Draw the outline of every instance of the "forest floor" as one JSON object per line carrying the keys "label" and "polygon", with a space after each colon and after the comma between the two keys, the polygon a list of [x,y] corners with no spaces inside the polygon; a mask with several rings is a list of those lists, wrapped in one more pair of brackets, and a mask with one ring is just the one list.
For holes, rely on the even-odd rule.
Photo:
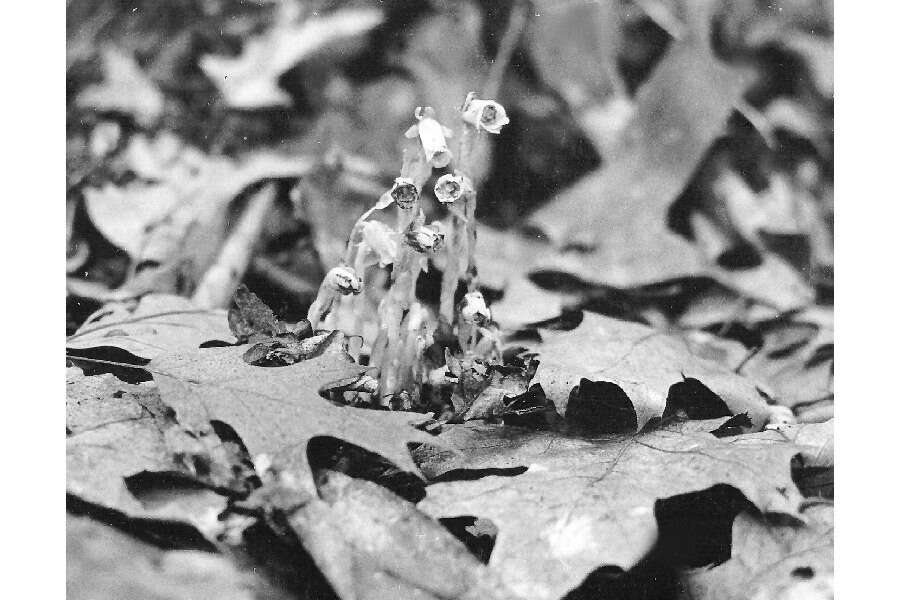
{"label": "forest floor", "polygon": [[[363,0],[259,2],[200,0],[126,3],[87,0],[67,6],[66,103],[66,425],[67,589],[72,598],[260,599],[523,598],[819,599],[833,597],[834,228],[833,223],[833,17],[830,1],[678,0],[612,2]],[[424,106],[432,106],[453,162],[446,166],[430,155]],[[487,113],[459,110],[471,91],[509,117],[492,131]],[[458,175],[473,189],[455,204],[444,201],[434,182]],[[329,288],[335,267],[358,270],[363,291]],[[417,217],[401,208],[397,175],[415,181]]]}

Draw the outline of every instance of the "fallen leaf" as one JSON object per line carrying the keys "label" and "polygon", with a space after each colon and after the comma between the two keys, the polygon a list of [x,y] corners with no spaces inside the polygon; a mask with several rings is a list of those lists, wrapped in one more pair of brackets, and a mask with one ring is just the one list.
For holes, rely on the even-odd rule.
{"label": "fallen leaf", "polygon": [[[266,33],[246,40],[241,55],[235,58],[223,56],[207,55],[200,58],[200,67],[222,93],[227,104],[233,108],[251,109],[290,104],[290,96],[278,86],[278,78],[290,69],[315,53],[335,43],[367,33],[382,22],[384,17],[380,10],[367,8],[347,8],[322,16],[310,16],[299,22],[293,22],[294,15],[284,14],[277,24]],[[286,6],[283,11],[293,11],[292,7]]]}
{"label": "fallen leaf", "polygon": [[245,284],[240,284],[235,292],[234,297],[234,306],[228,310],[228,324],[231,331],[240,343],[244,343],[255,335],[260,335],[272,337],[288,333],[286,325],[278,320],[271,308],[261,301],[259,297],[248,289]]}
{"label": "fallen leaf", "polygon": [[[628,409],[617,404],[618,394],[624,394],[635,414],[624,414],[632,430],[641,430],[649,421],[677,408],[701,411],[702,415],[708,417],[747,413],[754,427],[759,429],[768,421],[770,410],[754,383],[711,361],[695,356],[684,341],[646,326],[584,312],[583,322],[571,332],[544,332],[545,341],[537,347],[539,366],[531,384],[540,384],[547,396],[566,417],[571,420],[573,390],[577,387],[578,411],[585,411],[585,418],[607,418],[620,422],[616,415]],[[587,424],[603,427],[604,422]]]}
{"label": "fallen leaf", "polygon": [[125,186],[108,185],[84,190],[88,213],[97,229],[111,242],[127,251],[132,262],[132,271],[122,290],[136,295],[151,292],[190,294],[202,276],[213,263],[229,229],[228,210],[233,200],[243,191],[256,182],[277,178],[298,178],[309,171],[313,161],[266,152],[258,152],[246,160],[238,161],[223,157],[200,155],[197,150],[183,145],[171,136],[162,135],[152,141],[133,143],[122,160],[127,170],[150,177],[151,181],[137,181]]}
{"label": "fallen leaf", "polygon": [[694,600],[736,600],[750,598],[757,600],[774,600],[790,598],[829,599],[834,597],[833,580],[834,561],[833,506],[819,503],[803,510],[804,523],[779,524],[746,512],[736,516],[732,530],[732,558],[723,564],[707,569],[699,569],[687,572],[680,578],[684,597]]}
{"label": "fallen leaf", "polygon": [[261,367],[248,365],[243,359],[244,348],[210,348],[194,352],[159,356],[150,365],[165,403],[174,409],[180,422],[202,431],[209,428],[209,420],[221,420],[235,429],[253,458],[265,453],[273,460],[288,463],[304,476],[309,470],[305,454],[306,444],[313,436],[330,436],[345,440],[376,453],[393,462],[401,469],[416,473],[418,469],[408,453],[407,444],[429,440],[430,436],[410,427],[428,418],[420,414],[371,410],[333,405],[319,395],[319,390],[331,384],[353,380],[366,369],[351,362],[342,349],[342,339],[337,338],[319,356],[286,367]]}
{"label": "fallen leaf", "polygon": [[139,393],[151,389],[151,386],[126,384],[112,375],[108,374],[86,377],[79,368],[69,367],[66,373],[66,423],[67,435],[72,435],[108,424],[139,420],[150,416],[138,402],[111,402],[110,399],[117,393],[130,390]]}
{"label": "fallen leaf", "polygon": [[[718,60],[706,42],[709,36],[704,18],[712,3],[698,1],[693,10],[697,30],[672,43],[646,83],[637,91],[635,115],[605,156],[605,166],[567,189],[533,214],[529,222],[550,236],[554,251],[539,258],[542,267],[562,269],[586,280],[623,287],[645,284],[680,277],[711,275],[731,287],[739,287],[753,298],[760,297],[785,311],[811,302],[812,294],[795,273],[785,271],[773,260],[748,273],[727,271],[715,264],[716,257],[673,231],[668,224],[668,211],[692,178],[714,141],[724,133],[726,124],[749,84],[749,77]],[[759,286],[760,280],[774,280],[780,283]]]}
{"label": "fallen leaf", "polygon": [[136,301],[109,303],[87,319],[83,325],[65,341],[69,349],[84,349],[104,347],[120,348],[140,358],[149,359],[171,352],[187,352],[198,349],[202,343],[215,340],[232,343],[235,339],[229,328],[224,310],[199,310],[187,299],[181,297],[161,294],[149,294]]}
{"label": "fallen leaf", "polygon": [[[535,364],[529,363],[523,368],[491,366],[482,385],[478,386],[473,398],[464,402],[465,410],[462,416],[463,420],[482,419],[493,419],[503,416],[508,410],[510,403],[528,390],[528,384],[534,373]],[[539,407],[529,405],[529,408],[538,409]],[[466,381],[462,378],[461,383]]]}
{"label": "fallen leaf", "polygon": [[128,186],[122,186],[109,183],[99,188],[85,188],[84,193],[86,210],[92,222],[106,239],[132,256],[138,256],[148,231],[177,205],[181,200],[176,189],[169,185],[134,183]]}
{"label": "fallen leaf", "polygon": [[438,599],[498,599],[515,597],[504,589],[498,578],[443,526],[418,510],[415,505],[374,483],[349,477],[339,472],[325,471],[317,479],[318,497],[311,499],[289,515],[290,524],[342,600],[369,600],[395,598]]}
{"label": "fallen leaf", "polygon": [[193,550],[166,551],[133,538],[113,528],[88,518],[66,515],[66,597],[75,600],[87,600],[121,598],[151,598],[161,600],[254,600],[260,598],[275,600],[287,600],[287,596],[252,572],[240,570],[223,555]]}
{"label": "fallen leaf", "polygon": [[535,213],[531,220],[561,246],[575,244],[599,250],[590,255],[591,268],[604,272],[609,284],[626,285],[679,276],[697,274],[704,270],[704,260],[688,242],[668,229],[666,211],[688,182],[712,142],[724,132],[726,121],[748,84],[740,73],[718,61],[702,38],[689,37],[683,41],[673,43],[648,80],[637,92],[635,116],[625,129],[601,171],[588,176]]}
{"label": "fallen leaf", "polygon": [[601,153],[613,146],[622,128],[629,119],[633,109],[616,61],[622,41],[622,26],[619,7],[614,2],[574,3],[561,6],[545,1],[535,3],[533,10],[540,17],[529,19],[525,39],[529,54],[544,82],[563,96],[579,123]]}
{"label": "fallen leaf", "polygon": [[[231,464],[220,451],[223,443],[215,435],[197,436],[189,433],[168,415],[168,408],[160,402],[155,386],[151,384],[129,385],[108,374],[86,377],[75,369],[70,369],[67,375],[67,392],[66,491],[87,502],[116,510],[133,517],[154,517],[158,515],[132,494],[126,484],[126,478],[145,472],[178,472],[190,477],[196,475],[195,460],[203,463],[204,476],[212,483],[227,487],[231,478]],[[188,513],[168,510],[167,517],[199,525],[194,518],[204,511]],[[224,509],[226,498],[206,498],[205,507]]]}
{"label": "fallen leaf", "polygon": [[537,600],[556,600],[579,585],[590,572],[602,566],[634,567],[653,547],[658,537],[654,506],[657,500],[727,484],[737,489],[762,512],[797,516],[803,497],[791,478],[791,459],[804,448],[781,439],[777,440],[755,434],[718,438],[706,432],[721,426],[723,420],[677,423],[670,429],[648,431],[635,436],[608,436],[591,439],[566,438],[558,434],[482,425],[447,426],[438,439],[460,451],[455,457],[418,452],[423,470],[429,478],[460,469],[507,469],[527,466],[527,472],[511,476],[491,475],[472,481],[450,481],[431,484],[418,508],[437,518],[472,515],[490,520],[500,529],[489,564],[514,593]]}
{"label": "fallen leaf", "polygon": [[[831,311],[818,310],[814,315],[812,310],[786,318],[770,320],[757,324],[763,340],[762,346],[741,367],[741,373],[765,383],[772,390],[774,399],[780,404],[796,410],[834,397],[834,335]],[[816,313],[824,318],[816,318]]]}
{"label": "fallen leaf", "polygon": [[102,51],[102,61],[104,80],[102,84],[89,86],[80,93],[75,101],[78,106],[104,112],[114,112],[133,116],[137,123],[145,127],[150,127],[159,120],[164,110],[165,98],[155,83],[143,72],[133,56],[125,53],[113,46],[107,46]]}

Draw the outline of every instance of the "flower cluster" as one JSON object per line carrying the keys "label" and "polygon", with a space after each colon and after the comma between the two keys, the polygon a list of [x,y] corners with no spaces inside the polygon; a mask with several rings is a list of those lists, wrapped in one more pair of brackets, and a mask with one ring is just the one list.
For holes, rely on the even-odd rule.
{"label": "flower cluster", "polygon": [[[498,134],[509,121],[503,106],[492,100],[478,99],[473,91],[467,96],[458,114],[463,133],[453,151],[448,144],[454,133],[439,122],[433,107],[418,107],[414,114],[416,121],[406,132],[407,143],[399,176],[375,204],[358,219],[350,235],[343,262],[327,274],[307,316],[313,328],[337,328],[366,337],[369,364],[378,368],[378,403],[394,408],[410,408],[418,404],[420,387],[434,370],[446,369],[446,364],[431,364],[424,358],[439,336],[444,350],[429,354],[441,357],[450,352],[446,340],[455,338],[463,361],[497,349],[496,336],[491,329],[491,313],[477,287],[474,261],[476,188],[469,176],[474,145],[483,133]],[[418,276],[435,264],[442,270],[440,302],[438,307],[427,306],[415,296]],[[439,210],[441,206],[445,216],[427,223],[422,198],[434,169],[447,170],[438,176],[432,188]],[[393,226],[380,218],[391,205],[397,207]],[[454,301],[461,281],[467,290],[460,303]]]}

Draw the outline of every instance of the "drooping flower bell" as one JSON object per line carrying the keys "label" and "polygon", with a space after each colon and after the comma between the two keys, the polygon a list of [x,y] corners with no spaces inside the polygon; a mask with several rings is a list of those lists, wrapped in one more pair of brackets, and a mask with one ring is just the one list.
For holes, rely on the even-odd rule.
{"label": "drooping flower bell", "polygon": [[362,289],[362,280],[355,270],[347,266],[338,266],[331,269],[326,275],[323,284],[336,291],[342,295],[359,294]]}
{"label": "drooping flower bell", "polygon": [[435,109],[429,107],[416,107],[415,114],[418,123],[410,127],[404,135],[409,138],[419,137],[427,160],[434,168],[442,168],[448,165],[452,159],[452,154],[447,145],[446,138],[452,136],[452,131],[440,124],[436,119]]}
{"label": "drooping flower bell", "polygon": [[478,99],[475,92],[470,92],[467,96],[462,108],[462,116],[463,120],[471,125],[477,130],[484,130],[493,134],[499,134],[503,126],[510,122],[504,107],[496,101]]}
{"label": "drooping flower bell", "polygon": [[480,291],[474,291],[466,294],[460,304],[460,315],[464,322],[480,326],[490,322],[491,318],[491,311],[487,306],[483,296]]}

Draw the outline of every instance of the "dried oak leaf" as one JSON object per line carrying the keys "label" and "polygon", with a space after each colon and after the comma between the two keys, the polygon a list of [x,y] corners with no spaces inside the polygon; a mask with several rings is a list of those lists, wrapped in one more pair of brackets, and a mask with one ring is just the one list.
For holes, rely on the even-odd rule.
{"label": "dried oak leaf", "polygon": [[88,318],[82,326],[66,340],[66,348],[80,350],[104,347],[120,348],[140,358],[149,359],[171,352],[188,352],[196,349],[204,342],[215,340],[232,343],[235,339],[229,328],[224,310],[197,309],[187,298],[163,294],[149,294],[136,301],[119,302],[107,304]]}
{"label": "dried oak leaf", "polygon": [[540,600],[561,598],[597,567],[613,565],[628,571],[648,553],[659,538],[654,508],[656,500],[726,484],[737,489],[762,512],[797,516],[803,497],[791,478],[791,459],[806,447],[756,434],[718,438],[708,433],[722,424],[722,420],[681,422],[665,430],[648,431],[634,436],[607,436],[591,439],[567,438],[551,432],[535,432],[470,423],[446,427],[438,439],[461,451],[454,457],[419,452],[422,470],[431,478],[454,470],[527,468],[526,472],[513,476],[490,475],[473,481],[451,481],[432,484],[418,508],[437,518],[473,515],[490,520],[500,529],[489,564],[512,591],[524,597]]}
{"label": "dried oak leaf", "polygon": [[697,249],[668,229],[666,211],[687,183],[713,141],[724,132],[727,119],[749,83],[740,73],[717,60],[704,40],[699,36],[673,43],[646,83],[637,92],[635,116],[623,132],[606,165],[598,172],[588,176],[535,213],[531,221],[557,241],[589,247],[599,244],[599,249],[589,256],[590,268],[604,273],[610,283],[625,285],[703,272],[706,266]]}
{"label": "dried oak leaf", "polygon": [[694,175],[713,143],[724,133],[729,118],[751,82],[745,74],[717,59],[709,45],[709,12],[715,3],[705,1],[692,3],[692,31],[672,44],[636,95],[634,115],[605,156],[605,166],[576,183],[533,214],[529,222],[547,234],[557,250],[542,257],[538,266],[563,268],[584,279],[619,286],[632,286],[678,277],[710,275],[731,286],[746,290],[750,297],[764,299],[784,310],[810,303],[813,295],[800,276],[772,256],[758,268],[731,272],[721,267],[698,245],[675,233],[669,226],[669,210]]}
{"label": "dried oak leaf", "polygon": [[66,597],[74,599],[151,598],[162,600],[251,600],[262,598],[273,600],[286,600],[289,596],[250,571],[243,571],[224,556],[204,551],[190,550],[165,551],[122,533],[116,529],[84,517],[66,516]]}
{"label": "dried oak leaf", "polygon": [[112,46],[107,46],[102,52],[104,79],[102,84],[89,86],[79,94],[75,101],[78,106],[104,112],[112,112],[133,116],[136,122],[145,127],[149,127],[156,123],[163,114],[165,102],[164,96],[158,87],[141,69],[134,57]]}
{"label": "dried oak leaf", "polygon": [[254,183],[271,178],[296,178],[309,171],[310,162],[266,152],[257,153],[242,162],[222,157],[210,157],[165,136],[159,136],[151,142],[132,143],[123,159],[127,169],[151,180],[134,182],[122,187],[110,185],[85,191],[87,211],[96,227],[110,241],[128,252],[134,268],[122,291],[136,295],[149,292],[189,293],[212,264],[229,229],[228,210],[237,196]]}
{"label": "dried oak leaf", "polygon": [[834,391],[834,346],[833,313],[829,311],[807,311],[788,318],[776,319],[760,323],[756,326],[763,339],[763,345],[741,367],[741,372],[769,385],[774,392],[773,397],[779,404],[790,407],[802,416],[808,407],[823,403],[832,403]]}
{"label": "dried oak leaf", "polygon": [[[576,401],[580,417],[589,420],[608,418],[639,431],[651,420],[678,409],[685,409],[690,416],[711,417],[747,413],[754,427],[759,430],[769,419],[770,409],[753,382],[713,362],[694,355],[685,341],[646,326],[584,312],[584,319],[576,329],[568,332],[541,331],[545,341],[537,347],[539,365],[532,384],[540,384],[547,396],[570,422],[575,417],[572,402]],[[585,424],[604,426],[602,422]],[[623,405],[626,398],[631,406]]]}
{"label": "dried oak leaf", "polygon": [[244,348],[209,348],[190,353],[163,355],[153,360],[150,366],[165,403],[174,409],[180,422],[201,431],[208,429],[210,420],[222,421],[234,428],[253,458],[266,453],[274,462],[289,465],[303,474],[309,470],[305,454],[307,442],[314,436],[330,436],[345,440],[379,454],[404,470],[417,473],[418,469],[409,454],[407,444],[432,440],[430,436],[411,427],[427,419],[424,414],[378,411],[332,405],[318,394],[320,389],[353,380],[366,369],[352,362],[342,349],[343,341],[338,335],[318,356],[284,367],[249,366],[243,359]]}
{"label": "dried oak leaf", "polygon": [[325,48],[367,33],[383,21],[383,13],[377,9],[365,8],[344,9],[322,16],[310,16],[296,23],[297,15],[293,13],[298,5],[287,3],[279,15],[279,22],[271,29],[265,33],[247,40],[240,56],[234,58],[225,56],[207,55],[200,58],[200,67],[221,92],[227,104],[234,108],[251,109],[290,104],[290,96],[277,85],[279,77],[308,57]]}
{"label": "dried oak leaf", "polygon": [[233,457],[214,433],[195,435],[182,428],[171,416],[167,407],[163,405],[153,384],[129,385],[108,374],[86,377],[78,369],[68,369],[67,374],[66,425],[67,492],[87,502],[113,509],[133,517],[151,517],[188,522],[203,530],[207,530],[206,518],[212,518],[225,507],[226,498],[212,493],[196,493],[190,506],[186,504],[158,503],[150,507],[132,493],[126,483],[127,478],[146,472],[180,473],[189,478],[197,478],[198,464],[203,473],[202,478],[211,485],[226,487],[230,485]]}
{"label": "dried oak leaf", "polygon": [[541,17],[528,20],[525,39],[529,54],[542,80],[561,95],[570,106],[576,119],[601,153],[613,144],[632,111],[625,84],[617,66],[617,59],[623,44],[623,10],[617,3],[572,3],[561,6],[551,0],[544,0],[534,3],[534,11]]}
{"label": "dried oak leaf", "polygon": [[475,600],[514,599],[513,595],[504,589],[497,576],[481,563],[466,547],[438,522],[419,511],[414,504],[371,482],[352,478],[340,472],[323,471],[317,479],[318,497],[311,498],[299,508],[290,512],[288,521],[342,600],[386,600],[396,598]]}
{"label": "dried oak leaf", "polygon": [[833,522],[833,504],[818,504],[807,507],[803,512],[805,523],[780,524],[750,513],[745,512],[736,516],[732,529],[732,546],[731,559],[713,568],[689,571],[682,576],[681,583],[685,598],[697,600],[742,600],[750,597],[756,600],[773,600],[793,598],[825,599],[834,597],[833,582],[834,545]]}
{"label": "dried oak leaf", "polygon": [[179,195],[171,186],[154,183],[136,183],[121,187],[109,182],[100,188],[88,188],[84,189],[85,205],[92,222],[106,239],[132,256],[138,255],[148,230],[156,223],[163,219],[179,203]]}
{"label": "dried oak leaf", "polygon": [[240,284],[234,294],[234,305],[228,312],[228,324],[230,329],[239,342],[245,342],[255,335],[273,337],[288,333],[288,328],[284,323],[280,322],[272,310],[255,294],[248,289],[245,284]]}

